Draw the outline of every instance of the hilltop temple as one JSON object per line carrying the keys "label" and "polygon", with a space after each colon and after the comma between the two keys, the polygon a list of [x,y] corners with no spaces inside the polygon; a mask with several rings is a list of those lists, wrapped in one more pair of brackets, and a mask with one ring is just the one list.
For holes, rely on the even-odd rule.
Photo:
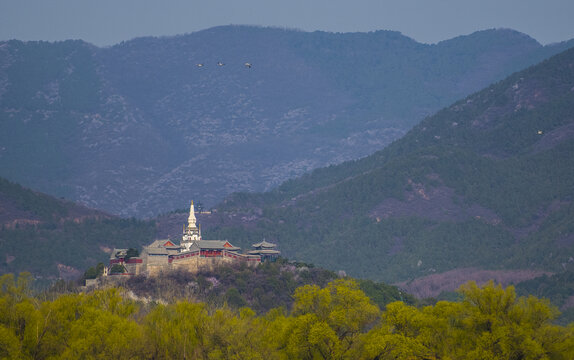
{"label": "hilltop temple", "polygon": [[197,272],[202,269],[209,269],[226,264],[242,262],[254,267],[264,261],[274,261],[281,253],[275,249],[276,245],[264,240],[253,245],[254,249],[245,254],[240,252],[240,248],[233,245],[228,240],[203,240],[201,234],[201,228],[196,218],[193,200],[190,206],[189,215],[186,228],[184,225],[182,238],[180,244],[176,244],[170,240],[157,240],[144,247],[139,256],[130,256],[128,249],[114,249],[111,255],[109,266],[106,272],[107,276],[118,275],[134,275],[145,274],[151,276],[167,271],[182,269],[192,272]]}

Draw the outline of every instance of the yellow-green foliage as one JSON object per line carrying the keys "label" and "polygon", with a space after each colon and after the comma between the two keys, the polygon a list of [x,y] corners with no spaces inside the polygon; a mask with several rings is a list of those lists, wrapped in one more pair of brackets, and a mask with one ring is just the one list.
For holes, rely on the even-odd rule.
{"label": "yellow-green foliage", "polygon": [[22,273],[17,280],[10,274],[0,277],[0,359],[336,359],[574,359],[574,326],[565,327],[551,324],[559,312],[546,301],[533,297],[517,298],[513,287],[503,288],[490,283],[480,287],[471,282],[459,289],[464,298],[462,302],[439,302],[435,305],[419,308],[400,302],[391,303],[382,311],[361,291],[355,281],[344,279],[333,281],[323,288],[309,285],[298,288],[294,294],[295,302],[290,315],[280,308],[258,315],[247,307],[235,312],[226,306],[214,308],[207,304],[182,301],[172,304],[143,304],[129,299],[121,289],[98,290],[87,294],[67,294],[50,301],[42,301],[32,296],[28,289],[30,276]]}

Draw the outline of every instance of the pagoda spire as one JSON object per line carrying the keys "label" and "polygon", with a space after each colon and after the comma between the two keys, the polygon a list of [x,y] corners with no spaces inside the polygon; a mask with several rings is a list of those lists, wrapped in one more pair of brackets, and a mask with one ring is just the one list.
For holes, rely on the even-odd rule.
{"label": "pagoda spire", "polygon": [[188,220],[188,228],[195,228],[196,226],[196,219],[195,215],[194,204],[193,199],[191,202],[189,215]]}
{"label": "pagoda spire", "polygon": [[184,224],[184,230],[181,245],[183,250],[189,250],[192,244],[196,242],[201,240],[201,235],[199,225],[195,216],[195,212],[193,200],[192,199],[190,207],[187,228]]}

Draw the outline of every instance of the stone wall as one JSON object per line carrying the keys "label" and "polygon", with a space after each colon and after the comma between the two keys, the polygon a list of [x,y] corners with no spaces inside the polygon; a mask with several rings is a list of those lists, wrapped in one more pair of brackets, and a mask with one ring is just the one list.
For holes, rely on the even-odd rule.
{"label": "stone wall", "polygon": [[199,252],[192,256],[169,259],[167,255],[165,256],[149,255],[144,251],[141,257],[143,262],[140,264],[126,264],[129,273],[136,275],[143,274],[150,276],[156,276],[163,272],[175,270],[183,270],[196,273],[202,270],[213,270],[217,267],[234,263],[245,263],[249,266],[257,266],[260,262],[260,257],[248,256],[225,251],[224,250],[222,256],[216,256],[212,257],[206,256],[199,256]]}
{"label": "stone wall", "polygon": [[213,270],[217,267],[221,266],[225,264],[230,264],[238,260],[226,257],[205,257],[195,256],[193,257],[178,259],[174,259],[170,265],[170,268],[175,270],[180,269],[186,270],[192,272],[197,272],[201,270]]}

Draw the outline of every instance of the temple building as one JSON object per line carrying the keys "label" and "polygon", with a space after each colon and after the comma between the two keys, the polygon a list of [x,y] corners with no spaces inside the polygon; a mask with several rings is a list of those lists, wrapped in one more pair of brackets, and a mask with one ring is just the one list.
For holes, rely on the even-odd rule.
{"label": "temple building", "polygon": [[276,245],[265,241],[253,245],[254,249],[245,254],[240,252],[240,248],[235,246],[226,240],[202,240],[200,225],[196,220],[194,204],[192,200],[186,227],[184,226],[182,238],[179,245],[170,240],[157,240],[144,247],[139,256],[128,256],[128,249],[114,249],[110,258],[110,264],[106,272],[107,275],[135,275],[144,274],[152,276],[162,272],[180,269],[196,272],[202,269],[212,269],[220,265],[238,262],[243,262],[253,267],[264,261],[274,261],[281,253],[275,249]]}
{"label": "temple building", "polygon": [[252,245],[255,249],[248,252],[248,254],[253,255],[257,255],[261,257],[261,261],[275,261],[279,255],[281,251],[275,250],[276,244],[270,243],[264,240],[262,242],[258,243]]}

